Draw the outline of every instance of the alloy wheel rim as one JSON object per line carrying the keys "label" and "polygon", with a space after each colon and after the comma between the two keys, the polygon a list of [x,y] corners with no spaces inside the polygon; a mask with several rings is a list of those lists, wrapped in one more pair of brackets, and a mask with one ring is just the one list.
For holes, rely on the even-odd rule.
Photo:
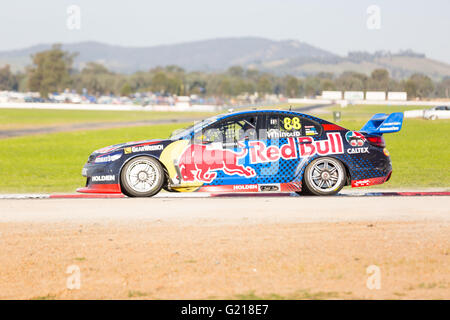
{"label": "alloy wheel rim", "polygon": [[313,166],[309,172],[308,178],[311,186],[317,191],[324,192],[334,191],[341,183],[344,176],[342,168],[335,160],[326,159],[322,159],[317,161]]}
{"label": "alloy wheel rim", "polygon": [[157,184],[159,180],[158,171],[154,163],[148,160],[138,160],[131,164],[128,168],[126,174],[127,183],[134,191],[143,193],[152,191]]}

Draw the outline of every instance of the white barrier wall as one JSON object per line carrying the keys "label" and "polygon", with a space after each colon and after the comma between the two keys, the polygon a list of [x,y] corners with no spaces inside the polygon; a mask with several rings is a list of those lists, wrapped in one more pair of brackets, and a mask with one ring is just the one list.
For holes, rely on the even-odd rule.
{"label": "white barrier wall", "polygon": [[321,98],[323,99],[334,100],[338,100],[342,99],[342,92],[340,91],[323,91],[322,94]]}
{"label": "white barrier wall", "polygon": [[407,99],[407,93],[405,92],[388,92],[388,100],[395,101],[406,101]]}
{"label": "white barrier wall", "polygon": [[345,91],[344,94],[344,99],[347,100],[363,100],[364,98],[364,92],[362,91]]}
{"label": "white barrier wall", "polygon": [[378,101],[382,100],[386,100],[386,93],[381,91],[367,91],[366,94],[366,100],[378,100]]}

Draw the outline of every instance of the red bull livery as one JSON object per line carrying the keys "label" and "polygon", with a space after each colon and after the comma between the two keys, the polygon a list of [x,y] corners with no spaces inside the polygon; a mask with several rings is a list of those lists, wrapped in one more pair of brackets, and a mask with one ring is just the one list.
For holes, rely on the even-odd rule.
{"label": "red bull livery", "polygon": [[319,195],[332,195],[338,193],[344,186],[361,187],[384,183],[390,178],[392,171],[391,161],[382,134],[401,131],[403,113],[375,114],[360,131],[352,131],[318,118],[293,111],[271,110],[237,112],[211,117],[183,130],[178,130],[168,139],[142,141],[119,144],[103,148],[92,153],[82,171],[87,180],[85,187],[78,189],[79,192],[103,193],[122,193],[131,197],[151,197],[163,189],[170,192],[292,192]]}

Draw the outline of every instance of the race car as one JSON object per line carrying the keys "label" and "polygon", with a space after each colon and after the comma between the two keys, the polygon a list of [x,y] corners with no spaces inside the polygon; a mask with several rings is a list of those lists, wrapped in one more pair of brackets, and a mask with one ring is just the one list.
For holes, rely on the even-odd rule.
{"label": "race car", "polygon": [[185,129],[177,130],[167,139],[148,140],[112,145],[93,152],[82,170],[82,174],[87,178],[86,186],[76,191],[87,193],[122,193],[131,197],[150,197],[164,189],[170,192],[208,192],[212,193],[235,192],[293,192],[325,196],[337,194],[344,186],[361,187],[384,183],[391,177],[392,169],[390,157],[382,134],[401,131],[404,113],[376,114],[358,131],[353,131],[313,116],[293,111],[277,110],[251,110],[219,115],[208,118]]}

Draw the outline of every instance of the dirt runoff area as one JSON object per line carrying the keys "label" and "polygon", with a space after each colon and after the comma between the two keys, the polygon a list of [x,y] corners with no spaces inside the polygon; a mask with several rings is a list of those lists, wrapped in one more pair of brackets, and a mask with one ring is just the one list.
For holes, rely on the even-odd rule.
{"label": "dirt runoff area", "polygon": [[387,197],[275,198],[258,198],[172,199],[21,200],[0,200],[0,299],[217,299],[221,298],[242,299],[446,299],[450,299],[450,197]]}

